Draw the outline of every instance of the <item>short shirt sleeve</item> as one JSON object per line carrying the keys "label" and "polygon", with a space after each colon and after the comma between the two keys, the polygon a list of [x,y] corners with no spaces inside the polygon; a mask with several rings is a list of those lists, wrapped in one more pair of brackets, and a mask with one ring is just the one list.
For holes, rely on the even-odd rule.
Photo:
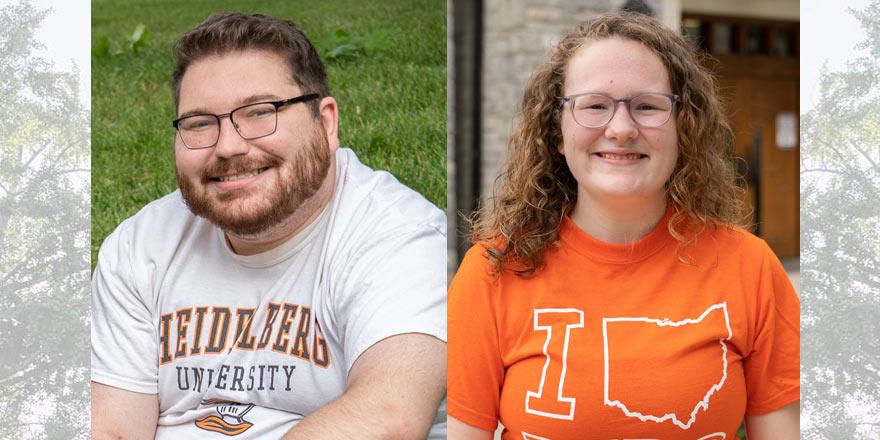
{"label": "short shirt sleeve", "polygon": [[354,263],[342,275],[347,279],[341,290],[332,292],[336,321],[341,328],[342,343],[348,372],[359,356],[377,342],[392,336],[409,333],[427,334],[446,341],[446,233],[428,225],[422,225],[406,231],[402,231],[391,237],[377,238],[373,245],[356,255]]}
{"label": "short shirt sleeve", "polygon": [[151,311],[136,288],[132,271],[130,242],[124,238],[124,224],[105,240],[100,250],[96,269],[93,276],[91,302],[91,380],[96,382],[131,391],[150,394],[158,394],[158,345]]}
{"label": "short shirt sleeve", "polygon": [[769,248],[765,248],[761,271],[758,282],[756,322],[755,327],[755,338],[752,351],[744,360],[744,368],[748,396],[746,412],[750,415],[758,415],[772,412],[800,399],[799,372],[800,362],[799,299],[788,277],[779,261]]}
{"label": "short shirt sleeve", "polygon": [[504,377],[504,371],[498,333],[496,284],[489,272],[484,247],[478,245],[470,249],[464,258],[449,288],[448,295],[448,320],[450,340],[448,346],[448,411],[450,415],[463,422],[486,431],[494,431],[498,424],[500,395]]}

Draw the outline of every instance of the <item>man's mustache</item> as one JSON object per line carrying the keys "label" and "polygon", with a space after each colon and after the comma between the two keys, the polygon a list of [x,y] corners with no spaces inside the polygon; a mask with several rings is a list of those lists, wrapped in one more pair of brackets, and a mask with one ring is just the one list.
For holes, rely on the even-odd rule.
{"label": "man's mustache", "polygon": [[235,157],[228,159],[218,159],[208,164],[202,173],[201,178],[202,182],[205,183],[223,176],[227,176],[241,174],[271,167],[276,167],[282,164],[283,160],[276,156],[268,156],[260,158],[244,157]]}

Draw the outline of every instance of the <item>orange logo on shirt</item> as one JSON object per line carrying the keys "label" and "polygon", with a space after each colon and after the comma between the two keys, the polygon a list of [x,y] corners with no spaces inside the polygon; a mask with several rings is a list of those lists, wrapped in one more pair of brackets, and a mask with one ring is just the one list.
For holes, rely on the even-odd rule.
{"label": "orange logo on shirt", "polygon": [[253,424],[243,419],[243,416],[253,408],[255,404],[243,404],[235,402],[213,399],[201,401],[203,405],[217,405],[216,410],[220,417],[212,415],[196,421],[193,423],[198,427],[204,430],[220,433],[229,436],[235,436],[244,432],[250,428]]}

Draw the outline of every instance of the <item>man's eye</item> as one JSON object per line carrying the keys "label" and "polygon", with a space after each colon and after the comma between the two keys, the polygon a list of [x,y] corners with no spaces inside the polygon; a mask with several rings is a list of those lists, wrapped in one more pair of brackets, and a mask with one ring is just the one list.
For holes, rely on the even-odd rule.
{"label": "man's eye", "polygon": [[182,125],[183,129],[193,131],[197,130],[201,130],[209,128],[215,125],[215,121],[209,119],[205,119],[199,118],[199,119],[183,121]]}
{"label": "man's eye", "polygon": [[256,108],[250,109],[246,112],[245,117],[250,118],[261,118],[271,116],[274,112],[274,107],[258,107]]}

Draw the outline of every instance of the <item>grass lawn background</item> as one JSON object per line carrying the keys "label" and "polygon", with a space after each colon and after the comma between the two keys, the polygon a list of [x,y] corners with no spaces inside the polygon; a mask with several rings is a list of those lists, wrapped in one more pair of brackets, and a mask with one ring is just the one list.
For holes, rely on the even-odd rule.
{"label": "grass lawn background", "polygon": [[[441,0],[311,1],[258,2],[250,1],[144,1],[96,0],[92,2],[92,266],[96,263],[99,246],[114,227],[148,203],[176,189],[172,161],[175,132],[170,122],[174,117],[170,80],[174,65],[172,48],[178,37],[212,13],[230,11],[265,14],[295,21],[316,46],[327,45],[322,51],[331,92],[340,106],[340,145],[354,149],[361,161],[373,168],[391,171],[398,179],[445,210],[446,204],[446,5]],[[332,59],[323,55],[345,43],[385,33],[371,49]],[[127,48],[129,37],[141,23],[146,33],[135,50]],[[114,55],[95,48],[109,42]],[[340,31],[350,35],[339,41]]]}

